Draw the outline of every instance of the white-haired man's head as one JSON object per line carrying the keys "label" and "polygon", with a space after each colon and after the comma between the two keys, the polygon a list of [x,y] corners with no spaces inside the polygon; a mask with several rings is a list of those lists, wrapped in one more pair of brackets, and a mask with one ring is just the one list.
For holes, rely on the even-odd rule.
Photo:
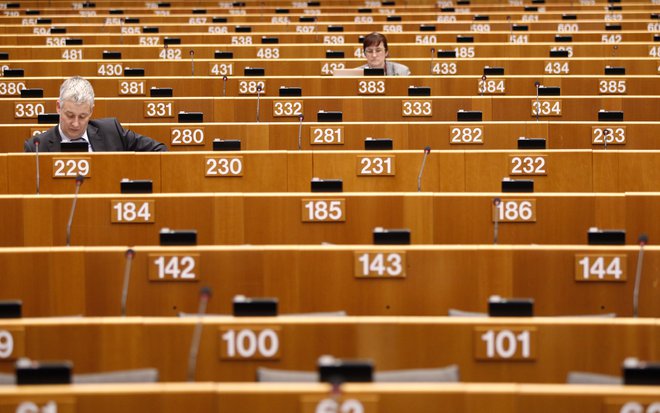
{"label": "white-haired man's head", "polygon": [[85,132],[93,111],[94,103],[94,91],[92,86],[89,81],[81,77],[76,76],[68,79],[63,82],[60,88],[60,95],[56,105],[57,111],[60,115],[60,127],[65,135],[70,139],[76,139],[81,137]]}

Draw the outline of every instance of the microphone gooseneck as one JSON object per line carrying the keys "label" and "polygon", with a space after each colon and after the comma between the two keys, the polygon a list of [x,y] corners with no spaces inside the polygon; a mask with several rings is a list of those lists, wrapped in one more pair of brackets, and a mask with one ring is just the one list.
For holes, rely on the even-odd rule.
{"label": "microphone gooseneck", "polygon": [[648,239],[647,235],[643,234],[638,239],[640,247],[638,256],[634,287],[633,296],[633,317],[638,317],[639,307],[639,292],[640,288],[642,271],[644,251],[644,246],[648,243]]}
{"label": "microphone gooseneck", "polygon": [[133,259],[135,255],[135,251],[129,247],[125,253],[125,265],[123,285],[122,291],[121,304],[121,316],[125,317],[127,312],[126,310],[129,285]]}
{"label": "microphone gooseneck", "polygon": [[194,57],[195,52],[192,48],[189,53],[191,60],[191,76],[194,76],[195,74]]}
{"label": "microphone gooseneck", "polygon": [[224,75],[222,81],[223,79],[223,97],[226,97],[226,87],[227,81],[228,79],[226,75]]}
{"label": "microphone gooseneck", "polygon": [[298,138],[298,150],[301,150],[302,148],[302,122],[303,124],[304,115],[300,113],[299,118]]}
{"label": "microphone gooseneck", "polygon": [[80,174],[75,177],[75,191],[71,211],[70,209],[70,214],[68,222],[66,229],[66,246],[70,246],[71,236],[71,228],[76,207],[79,191],[84,179],[84,177]]}
{"label": "microphone gooseneck", "polygon": [[534,84],[536,91],[536,100],[537,106],[535,116],[536,114],[536,121],[538,124],[539,120],[540,109],[539,96],[539,92],[540,82],[538,81],[537,80]]}
{"label": "microphone gooseneck", "polygon": [[200,292],[198,311],[198,320],[194,330],[189,354],[188,367],[188,382],[194,382],[195,380],[197,357],[201,340],[203,315],[205,314],[208,302],[212,294],[210,287],[203,287]]}
{"label": "microphone gooseneck", "polygon": [[435,56],[435,48],[432,47],[430,50],[431,54],[430,63],[430,73],[432,76],[433,72],[433,64]]}
{"label": "microphone gooseneck", "polygon": [[498,244],[499,232],[499,213],[498,208],[501,203],[501,199],[497,197],[493,199],[493,205],[495,206],[494,225],[493,244],[496,245]]}
{"label": "microphone gooseneck", "polygon": [[257,94],[257,98],[256,117],[256,122],[259,123],[260,121],[260,97],[262,90],[262,88],[260,84],[258,84],[256,88]]}
{"label": "microphone gooseneck", "polygon": [[39,158],[40,138],[36,136],[33,140],[35,147],[36,170],[36,194],[40,194],[40,167]]}
{"label": "microphone gooseneck", "polygon": [[417,188],[418,192],[421,192],[421,186],[423,173],[427,156],[428,156],[431,150],[431,146],[426,146],[424,150],[424,153],[422,162],[418,176],[417,184]]}

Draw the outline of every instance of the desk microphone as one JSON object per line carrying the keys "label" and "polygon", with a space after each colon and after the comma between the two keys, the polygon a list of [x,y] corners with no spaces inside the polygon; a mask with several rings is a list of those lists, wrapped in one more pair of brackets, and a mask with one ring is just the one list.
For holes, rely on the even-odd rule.
{"label": "desk microphone", "polygon": [[40,194],[40,171],[39,156],[40,138],[38,137],[34,137],[33,141],[35,146],[36,172],[36,194]]}
{"label": "desk microphone", "polygon": [[603,131],[603,136],[604,148],[606,151],[607,147],[607,139],[609,135],[611,132],[609,128],[605,128]]}
{"label": "desk microphone", "polygon": [[301,150],[302,148],[302,123],[305,115],[301,114],[299,116],[299,120],[298,139],[298,149]]}
{"label": "desk microphone", "polygon": [[71,210],[68,222],[66,229],[66,246],[70,246],[71,230],[72,223],[76,207],[77,200],[80,188],[84,179],[83,175],[78,174],[75,179],[75,191]]}
{"label": "desk microphone", "polygon": [[226,97],[226,87],[227,81],[228,79],[226,75],[224,75],[223,78],[223,97]]}
{"label": "desk microphone", "polygon": [[498,207],[501,203],[501,199],[497,197],[493,199],[493,204],[495,207],[494,228],[493,241],[494,245],[498,245],[499,229],[499,214]]}
{"label": "desk microphone", "polygon": [[644,250],[644,246],[648,243],[648,237],[645,233],[639,236],[638,240],[640,247],[638,256],[633,297],[633,317],[638,317],[639,297],[639,290],[641,282],[641,277],[642,271]]}
{"label": "desk microphone", "polygon": [[120,44],[123,45],[123,26],[125,22],[124,23],[124,18],[121,18],[120,21]]}
{"label": "desk microphone", "polygon": [[433,72],[433,62],[435,55],[435,48],[432,47],[430,50],[431,51],[430,68],[430,73],[432,76]]}
{"label": "desk microphone", "polygon": [[208,287],[202,287],[200,293],[198,311],[198,316],[199,318],[194,330],[189,354],[188,373],[188,382],[195,382],[196,364],[200,343],[203,324],[202,321],[203,320],[202,316],[205,314],[207,305],[212,293],[211,289]]}
{"label": "desk microphone", "polygon": [[418,192],[421,192],[421,187],[422,177],[425,165],[426,160],[431,150],[431,146],[426,146],[424,150],[424,154],[418,177],[417,188]]}
{"label": "desk microphone", "polygon": [[537,106],[535,116],[536,114],[536,120],[538,124],[540,111],[539,94],[539,89],[540,85],[541,85],[539,81],[536,81],[534,84],[536,91],[536,100]]}
{"label": "desk microphone", "polygon": [[617,52],[618,48],[618,45],[616,44],[613,45],[612,56],[615,57],[616,57]]}
{"label": "desk microphone", "polygon": [[260,84],[259,83],[256,87],[257,95],[257,100],[256,117],[256,121],[257,123],[260,122],[260,97],[262,90],[262,88]]}
{"label": "desk microphone", "polygon": [[194,57],[195,51],[191,49],[189,52],[189,53],[191,60],[191,76],[194,76],[195,74]]}
{"label": "desk microphone", "polygon": [[124,317],[126,316],[126,308],[128,292],[131,271],[133,259],[135,255],[135,251],[130,248],[126,250],[125,255],[126,260],[125,261],[124,279],[123,284],[121,302],[121,316]]}
{"label": "desk microphone", "polygon": [[480,91],[480,96],[483,96],[486,89],[487,74],[483,74],[481,80],[482,80],[482,84],[479,93]]}

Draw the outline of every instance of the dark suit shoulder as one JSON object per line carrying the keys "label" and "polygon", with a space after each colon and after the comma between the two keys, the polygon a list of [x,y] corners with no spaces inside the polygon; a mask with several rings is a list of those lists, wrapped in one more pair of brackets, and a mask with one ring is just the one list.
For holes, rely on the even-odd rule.
{"label": "dark suit shoulder", "polygon": [[98,128],[109,127],[114,127],[117,125],[119,125],[119,121],[115,118],[102,118],[98,119],[90,119],[89,124],[94,126]]}
{"label": "dark suit shoulder", "polygon": [[31,138],[25,141],[24,148],[24,152],[35,152],[36,148],[34,142],[35,138],[39,138],[40,142],[40,152],[48,152],[57,150],[57,145],[59,145],[60,140],[59,135],[57,132],[57,125],[47,130],[42,133]]}

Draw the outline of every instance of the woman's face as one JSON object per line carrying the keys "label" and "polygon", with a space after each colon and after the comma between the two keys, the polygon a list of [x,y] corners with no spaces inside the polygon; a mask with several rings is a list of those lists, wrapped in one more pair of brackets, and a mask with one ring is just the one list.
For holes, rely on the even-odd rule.
{"label": "woman's face", "polygon": [[367,61],[369,67],[374,68],[384,68],[385,64],[385,59],[388,53],[382,43],[382,42],[375,46],[370,46],[364,49]]}

